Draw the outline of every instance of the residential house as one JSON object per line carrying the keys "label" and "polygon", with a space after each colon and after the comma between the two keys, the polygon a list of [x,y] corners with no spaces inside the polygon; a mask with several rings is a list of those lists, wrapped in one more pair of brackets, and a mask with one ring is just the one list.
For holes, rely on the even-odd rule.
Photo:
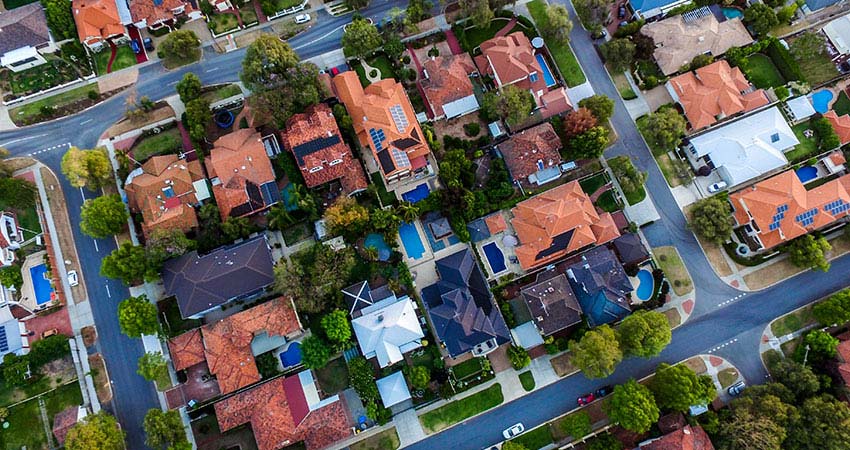
{"label": "residential house", "polygon": [[833,48],[837,51],[839,55],[845,55],[850,54],[850,13],[849,13],[832,20],[824,26],[822,30],[831,44]]}
{"label": "residential house", "polygon": [[265,210],[281,200],[281,193],[275,181],[275,174],[260,134],[251,128],[238,130],[221,137],[215,141],[213,148],[204,162],[212,185],[213,192],[223,221],[230,217],[241,217],[251,215]]}
{"label": "residential house", "polygon": [[529,311],[535,326],[541,335],[548,336],[582,322],[582,310],[565,274],[552,269],[538,273],[534,283],[524,287],[519,293]]}
{"label": "residential house", "polygon": [[626,233],[612,241],[613,248],[618,257],[619,261],[626,267],[636,267],[650,259],[649,253],[638,235],[634,233]]}
{"label": "residential house", "polygon": [[165,26],[171,26],[178,20],[185,17],[189,21],[199,19],[203,17],[202,13],[194,7],[192,2],[181,0],[129,0],[129,8],[134,25],[138,28],[143,29],[157,30]]}
{"label": "residential house", "polygon": [[529,270],[550,264],[565,256],[593,246],[606,243],[621,235],[610,213],[598,213],[588,196],[581,188],[577,181],[572,181],[518,203],[511,211],[513,215],[511,222],[520,244],[514,250],[522,269]]}
{"label": "residential house", "polygon": [[665,85],[670,95],[682,108],[692,131],[700,130],[730,117],[757,109],[770,103],[764,90],[757,89],[748,82],[740,68],[732,68],[727,61],[722,60],[670,79]]}
{"label": "residential house", "polygon": [[210,311],[235,300],[253,298],[262,293],[274,280],[272,255],[265,234],[237,244],[222,247],[202,256],[193,251],[165,262],[162,273],[162,278],[166,295],[176,297],[181,314],[185,318],[197,319]]}
{"label": "residential house", "polygon": [[124,186],[130,211],[134,213],[141,213],[143,218],[142,229],[145,236],[149,236],[154,229],[166,230],[177,229],[187,232],[199,226],[195,208],[211,196],[200,162],[196,160],[188,161],[172,154],[152,157],[139,168],[130,173]]}
{"label": "residential house", "polygon": [[646,20],[656,18],[662,16],[672,9],[676,7],[690,2],[690,0],[629,0],[630,9],[633,11],[635,20]]}
{"label": "residential house", "polygon": [[72,10],[80,41],[94,51],[99,51],[107,40],[115,41],[124,39],[128,39],[126,29],[122,22],[115,0],[72,0]]}
{"label": "residential house", "polygon": [[56,414],[53,419],[52,433],[56,438],[57,443],[61,446],[64,444],[67,433],[71,428],[79,422],[82,422],[88,414],[87,409],[82,406],[71,406]]}
{"label": "residential house", "polygon": [[825,8],[839,3],[841,0],[805,0],[805,2],[801,9],[807,14],[813,12],[815,12]]}
{"label": "residential house", "polygon": [[303,441],[307,450],[316,450],[328,447],[352,435],[352,426],[347,409],[338,394],[321,400],[314,378],[309,370],[287,377],[280,377],[240,392],[215,404],[214,408],[220,431],[225,432],[242,425],[248,424],[252,429],[258,450],[277,450]]}
{"label": "residential house", "polygon": [[837,114],[834,110],[830,110],[822,116],[828,119],[839,138],[841,145],[844,145],[850,142],[850,115],[846,114],[839,116]]}
{"label": "residential house", "polygon": [[481,55],[475,57],[475,62],[481,74],[491,76],[497,88],[501,89],[506,86],[513,85],[521,89],[530,91],[543,118],[547,118],[571,110],[573,106],[568,97],[564,87],[558,86],[542,54],[536,52],[528,38],[521,32],[516,32],[503,36],[495,37],[484,42],[480,45]]}
{"label": "residential house", "polygon": [[497,145],[498,150],[504,160],[513,180],[517,182],[527,182],[538,186],[555,180],[561,176],[559,165],[561,161],[560,152],[561,142],[550,122],[545,122],[536,126],[524,130],[513,135],[507,140]]}
{"label": "residential house", "polygon": [[388,285],[383,285],[377,288],[372,289],[367,281],[362,281],[346,288],[342,291],[344,299],[348,305],[349,315],[354,318],[359,317],[364,309],[386,299],[395,298],[395,294],[389,289]]}
{"label": "residential house", "polygon": [[825,228],[835,224],[846,217],[850,208],[850,175],[845,175],[808,190],[803,185],[794,170],[788,170],[730,195],[729,199],[733,208],[733,216],[737,226],[742,226],[752,251],[767,250],[813,231]]}
{"label": "residential house", "polygon": [[416,118],[416,114],[402,85],[392,79],[384,79],[363,88],[357,75],[353,70],[336,76],[332,79],[336,93],[347,109],[352,119],[355,132],[362,148],[370,150],[374,159],[380,168],[386,182],[391,183],[413,176],[420,177],[430,172],[428,160],[430,150]]}
{"label": "residential house", "polygon": [[38,1],[0,13],[0,65],[14,72],[22,71],[42,64],[46,62],[43,54],[55,52],[57,48],[48,28],[43,7]]}
{"label": "residential house", "polygon": [[0,211],[0,267],[4,266],[8,266],[14,263],[15,259],[15,255],[14,251],[20,248],[21,244],[24,242],[23,233],[19,228],[15,214],[10,212]]}
{"label": "residential house", "polygon": [[593,327],[621,320],[631,312],[630,305],[630,295],[633,287],[621,264],[611,250],[606,247],[597,247],[581,254],[581,261],[570,266],[566,271],[571,284],[590,326]]}
{"label": "residential house", "polygon": [[207,1],[215,7],[218,12],[226,11],[235,8],[230,0],[200,0],[203,1]]}
{"label": "residential house", "polygon": [[438,282],[423,289],[422,296],[437,338],[453,359],[470,352],[475,356],[483,356],[501,345],[511,341],[510,332],[494,300],[485,277],[471,251],[467,248],[436,261],[436,271],[440,278]]}
{"label": "residential house", "polygon": [[424,79],[419,82],[427,105],[429,118],[435,120],[456,118],[478,110],[479,106],[470,77],[477,70],[469,53],[458,55],[437,56],[423,62],[423,71]]}
{"label": "residential house", "polygon": [[800,143],[777,106],[752,114],[689,139],[685,152],[695,169],[705,165],[717,172],[720,177],[730,187],[738,185],[782,167],[788,164],[785,153]]}
{"label": "residential house", "polygon": [[694,57],[701,55],[722,56],[728,49],[749,45],[753,40],[740,18],[728,19],[720,22],[707,6],[686,13],[673,16],[659,21],[648,23],[640,29],[640,33],[653,39],[655,46],[653,57],[664,75],[670,75],[680,71],[682,67],[690,64]]}
{"label": "residential house", "polygon": [[640,443],[637,450],[714,450],[714,447],[706,432],[698,425],[686,425],[676,430],[670,432],[658,438],[655,438],[645,442]]}
{"label": "residential house", "polygon": [[352,326],[363,355],[367,358],[376,358],[381,368],[387,367],[402,360],[404,354],[421,347],[424,334],[420,325],[415,303],[406,295],[399,298],[394,294],[386,298],[359,310],[359,315],[352,320]]}
{"label": "residential house", "polygon": [[286,132],[282,134],[284,146],[293,154],[308,187],[312,188],[332,182],[339,182],[343,194],[352,195],[366,189],[368,182],[361,164],[353,155],[350,149],[343,140],[331,110],[324,102],[310,107],[303,113],[292,116],[287,122]]}
{"label": "residential house", "polygon": [[19,321],[13,314],[9,305],[0,307],[0,361],[6,355],[12,353],[21,356],[29,352],[29,346],[28,333],[23,322]]}
{"label": "residential house", "polygon": [[[836,367],[838,374],[841,378],[845,387],[850,387],[850,342],[848,333],[844,333],[838,336],[840,342],[837,347],[837,367]],[[847,396],[845,393],[845,399]]]}

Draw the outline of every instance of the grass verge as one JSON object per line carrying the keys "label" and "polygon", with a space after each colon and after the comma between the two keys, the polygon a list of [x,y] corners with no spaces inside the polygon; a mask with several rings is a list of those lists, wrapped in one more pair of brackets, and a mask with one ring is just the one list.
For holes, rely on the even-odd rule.
{"label": "grass verge", "polygon": [[537,450],[553,443],[553,438],[550,432],[549,426],[544,425],[527,432],[510,441],[521,445],[530,450]]}
{"label": "grass verge", "polygon": [[676,249],[670,246],[666,246],[653,249],[657,261],[671,285],[675,293],[680,296],[689,293],[692,289],[692,281]]}
{"label": "grass verge", "polygon": [[520,374],[519,373],[519,377],[521,384],[525,391],[529,392],[533,390],[536,384],[533,375],[532,371],[527,371]]}
{"label": "grass verge", "polygon": [[777,319],[771,323],[771,330],[776,337],[780,337],[795,332],[810,324],[815,322],[812,313],[812,305],[807,306]]}
{"label": "grass verge", "polygon": [[739,373],[733,368],[727,368],[718,372],[718,379],[722,388],[727,388],[733,384],[739,377]]}
{"label": "grass verge", "polygon": [[419,419],[425,429],[426,433],[431,434],[437,432],[457,423],[501,404],[504,400],[500,384],[496,383],[488,388],[460,400],[455,401],[436,409],[422,415]]}
{"label": "grass verge", "polygon": [[357,442],[349,446],[350,450],[396,450],[400,445],[400,440],[396,428],[391,428]]}
{"label": "grass verge", "polygon": [[88,97],[90,90],[100,94],[97,84],[93,84],[83,86],[45,98],[9,110],[10,117],[16,122],[29,123],[28,120],[37,118],[41,115],[42,107],[51,107],[57,109]]}
{"label": "grass verge", "polygon": [[[568,43],[564,44],[554,41],[546,43],[552,57],[557,65],[568,87],[574,87],[586,82],[586,78],[575,55]],[[546,5],[540,0],[533,0],[527,4],[530,13],[536,24],[541,24],[548,20],[545,11]]]}

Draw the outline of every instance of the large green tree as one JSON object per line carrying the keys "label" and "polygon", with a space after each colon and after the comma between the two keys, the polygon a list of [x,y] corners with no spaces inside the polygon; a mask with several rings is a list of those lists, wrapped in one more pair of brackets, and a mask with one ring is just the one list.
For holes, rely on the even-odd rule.
{"label": "large green tree", "polygon": [[206,126],[211,123],[213,119],[213,115],[211,110],[209,101],[203,97],[199,97],[189,101],[186,105],[186,122],[189,134],[192,140],[196,142],[202,142],[206,136]]}
{"label": "large green tree", "polygon": [[286,78],[290,70],[296,68],[300,63],[300,58],[291,47],[276,36],[271,34],[261,34],[254,42],[249,45],[242,61],[242,70],[240,78],[250,90],[255,91],[276,83],[279,78]]}
{"label": "large green tree", "polygon": [[166,229],[162,228],[155,228],[148,236],[145,245],[146,252],[150,261],[160,265],[166,260],[180,256],[191,250],[196,249],[196,242],[188,238],[182,230],[173,228]]}
{"label": "large green tree", "polygon": [[630,67],[634,60],[636,48],[634,43],[630,40],[625,38],[615,38],[600,46],[599,48],[607,64],[616,72],[622,72],[626,70]]}
{"label": "large green tree", "polygon": [[318,244],[291,255],[289,263],[281,261],[274,268],[275,278],[274,287],[277,292],[293,297],[297,309],[306,313],[320,312],[324,309],[329,298],[334,298],[346,284],[349,275],[356,264],[354,253],[350,246],[337,252],[325,245]]}
{"label": "large green tree", "polygon": [[614,109],[614,101],[605,95],[597,94],[579,101],[579,107],[589,109],[600,123],[604,123],[612,116]]}
{"label": "large green tree", "polygon": [[120,280],[127,285],[134,285],[146,280],[155,280],[158,275],[159,266],[151,263],[148,259],[144,248],[140,246],[135,246],[128,242],[124,243],[108,255],[103,258],[100,271],[103,276]]}
{"label": "large green tree", "polygon": [[783,402],[777,397],[771,394],[767,394],[756,397],[748,395],[732,402],[730,406],[730,413],[720,426],[719,438],[721,450],[780,450],[787,435],[786,425],[797,416],[796,408]]}
{"label": "large green tree", "polygon": [[69,0],[42,0],[41,3],[44,7],[48,26],[54,37],[57,41],[69,39],[77,39],[77,33],[74,19],[72,15],[72,2]]}
{"label": "large green tree", "polygon": [[827,394],[805,400],[800,409],[799,419],[788,428],[788,435],[782,447],[789,450],[849,449],[850,445],[850,410],[846,403],[838,401]]}
{"label": "large green tree", "polygon": [[154,449],[160,449],[177,450],[176,446],[188,444],[188,441],[179,412],[176,410],[163,411],[157,408],[149,410],[145,416],[143,424],[147,438],[145,444]]}
{"label": "large green tree", "polygon": [[477,27],[483,29],[487,28],[495,17],[494,10],[490,8],[488,0],[459,0],[460,7],[464,16],[468,17],[472,24]]}
{"label": "large green tree", "polygon": [[168,34],[164,40],[159,45],[159,53],[164,60],[168,63],[175,64],[182,64],[200,57],[200,41],[197,35],[191,30],[174,30]]}
{"label": "large green tree", "polygon": [[809,366],[805,366],[789,358],[783,358],[770,365],[769,370],[773,381],[780,383],[791,391],[797,399],[801,401],[817,394],[821,387],[818,377]]}
{"label": "large green tree", "polygon": [[137,373],[148,381],[155,381],[168,374],[168,369],[166,360],[161,352],[147,352],[139,358]]}
{"label": "large green tree", "polygon": [[192,72],[187,72],[179,82],[174,86],[181,100],[185,105],[192,100],[200,97],[201,93],[202,85],[199,77]]}
{"label": "large green tree", "polygon": [[779,24],[778,18],[774,9],[767,5],[762,3],[756,3],[747,8],[744,12],[744,21],[748,23],[756,34],[756,35],[761,36],[765,35]]}
{"label": "large green tree", "polygon": [[520,89],[513,85],[503,87],[500,91],[491,91],[485,94],[481,106],[483,115],[492,120],[503,118],[512,126],[520,124],[528,119],[534,107],[534,100],[532,95],[529,91]]}
{"label": "large green tree", "polygon": [[89,199],[84,202],[80,213],[81,217],[80,227],[82,232],[97,239],[107,238],[121,232],[127,224],[129,216],[124,204],[119,195],[115,194],[98,197],[94,199]]}
{"label": "large green tree", "polygon": [[158,314],[156,306],[148,300],[144,294],[137,297],[129,297],[118,304],[118,316],[119,324],[123,333],[132,338],[137,338],[143,335],[153,335],[158,333],[159,329]]}
{"label": "large green tree", "polygon": [[606,324],[589,331],[577,342],[571,340],[569,347],[572,355],[571,362],[582,371],[587,378],[604,378],[613,373],[618,363],[622,360],[623,356],[614,330]]}
{"label": "large green tree", "polygon": [[328,362],[332,353],[331,349],[321,338],[314,335],[311,335],[304,339],[301,344],[302,360],[304,367],[311,369],[319,369],[325,366]]}
{"label": "large green tree", "polygon": [[647,387],[631,379],[627,383],[616,386],[610,400],[604,407],[612,423],[618,423],[625,429],[639,433],[643,433],[649,430],[652,425],[659,420],[659,410],[651,392]]}
{"label": "large green tree", "polygon": [[830,264],[826,257],[826,252],[830,251],[832,247],[824,237],[807,234],[791,241],[785,248],[789,256],[789,260],[796,266],[827,272],[830,268]]}
{"label": "large green tree", "polygon": [[658,110],[654,113],[648,114],[645,124],[641,129],[645,138],[651,146],[664,151],[670,151],[675,149],[679,144],[686,131],[687,124],[684,118],[675,109],[666,107]]}
{"label": "large green tree", "polygon": [[808,352],[807,361],[813,362],[823,361],[835,358],[837,354],[837,348],[840,341],[827,332],[820,330],[813,330],[806,334],[803,340],[804,345],[798,346],[797,354],[802,355],[802,359],[806,360],[805,354]]}
{"label": "large green tree", "polygon": [[709,197],[695,203],[691,210],[690,225],[694,231],[701,237],[710,242],[720,245],[727,241],[731,235],[733,227],[730,208],[725,201],[717,197]]}
{"label": "large green tree", "polygon": [[321,324],[322,329],[329,341],[337,347],[342,348],[350,342],[351,336],[351,327],[346,312],[336,309],[321,318]]}
{"label": "large green tree", "polygon": [[79,422],[68,430],[65,441],[65,446],[66,450],[124,450],[126,447],[124,439],[125,435],[124,431],[119,427],[115,418],[104,411],[87,416],[84,420]]}
{"label": "large green tree", "polygon": [[672,366],[662,362],[658,367],[649,385],[659,407],[663,409],[685,412],[690,406],[710,403],[716,396],[716,392],[712,378],[706,375],[699,376],[685,364],[680,364]]}
{"label": "large green tree", "polygon": [[35,184],[25,179],[10,177],[0,177],[0,197],[7,206],[12,208],[23,209],[29,208],[35,205],[37,190]]}
{"label": "large green tree", "polygon": [[569,139],[567,144],[569,155],[572,159],[593,159],[598,158],[603,155],[604,150],[608,145],[608,130],[601,126],[595,126]]}
{"label": "large green tree", "polygon": [[850,321],[850,290],[843,290],[829,297],[828,299],[814,305],[812,312],[816,320],[823,326],[829,326],[843,324]]}
{"label": "large green tree", "polygon": [[670,342],[672,338],[672,331],[665,315],[656,311],[638,311],[624,319],[617,330],[618,339],[623,352],[628,356],[638,356],[646,358],[657,356]]}
{"label": "large green tree", "polygon": [[545,39],[565,45],[569,42],[569,35],[573,25],[569,17],[569,12],[563,5],[557,4],[548,4],[545,9],[545,19],[541,23],[537,23],[537,27],[542,35]]}
{"label": "large green tree", "polygon": [[88,150],[82,150],[72,146],[63,156],[61,163],[61,169],[63,173],[73,187],[86,187],[92,190],[96,190],[107,184],[114,182],[113,177],[112,166],[106,151],[104,148],[100,148]]}
{"label": "large green tree", "polygon": [[430,372],[427,367],[423,366],[414,366],[409,369],[408,377],[412,386],[417,389],[426,389],[430,380]]}
{"label": "large green tree", "polygon": [[19,291],[23,284],[22,269],[20,265],[15,264],[13,265],[7,266],[0,268],[0,285],[8,287],[13,287]]}
{"label": "large green tree", "polygon": [[383,45],[383,39],[375,25],[363,18],[359,18],[352,21],[345,29],[341,42],[344,53],[347,57],[363,58],[369,55]]}

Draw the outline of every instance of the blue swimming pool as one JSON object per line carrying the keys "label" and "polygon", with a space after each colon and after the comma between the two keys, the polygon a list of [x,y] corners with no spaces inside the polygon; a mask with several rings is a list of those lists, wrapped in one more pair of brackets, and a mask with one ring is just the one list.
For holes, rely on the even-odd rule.
{"label": "blue swimming pool", "polygon": [[45,264],[41,264],[30,268],[30,273],[33,285],[37,305],[42,305],[51,301],[54,291],[49,279],[46,278],[47,269]]}
{"label": "blue swimming pool", "polygon": [[727,19],[731,19],[738,18],[743,16],[743,13],[740,9],[736,8],[722,8],[721,10],[723,14]]}
{"label": "blue swimming pool", "polygon": [[415,259],[420,259],[425,251],[424,245],[414,224],[405,222],[403,222],[399,229],[399,235],[402,241],[405,251],[410,258]]}
{"label": "blue swimming pool", "polygon": [[556,84],[556,82],[542,54],[538,53],[535,56],[542,70],[544,79],[546,86],[552,86]]}
{"label": "blue swimming pool", "polygon": [[430,194],[430,190],[426,182],[419,185],[414,189],[410,191],[403,193],[402,197],[404,201],[412,203],[416,203],[426,198]]}
{"label": "blue swimming pool", "polygon": [[506,269],[504,255],[495,242],[491,242],[482,247],[487,259],[494,274],[498,274]]}
{"label": "blue swimming pool", "polygon": [[636,295],[639,300],[643,301],[647,301],[652,297],[654,285],[654,280],[651,272],[645,269],[641,269],[637,274],[637,277],[639,281],[639,284],[636,290]]}
{"label": "blue swimming pool", "polygon": [[801,183],[805,183],[814,179],[817,178],[817,168],[813,166],[805,166],[798,168],[795,172],[797,176]]}
{"label": "blue swimming pool", "polygon": [[834,96],[831,90],[823,89],[813,93],[810,97],[815,111],[819,113],[824,114],[829,110],[829,104]]}
{"label": "blue swimming pool", "polygon": [[286,350],[280,353],[279,356],[283,367],[286,368],[295,366],[301,363],[302,359],[301,346],[299,342],[292,342],[286,349]]}
{"label": "blue swimming pool", "polygon": [[385,261],[389,260],[391,253],[391,249],[385,241],[382,235],[376,233],[372,233],[367,235],[364,241],[364,246],[367,248],[373,248],[378,251],[378,259],[381,261]]}

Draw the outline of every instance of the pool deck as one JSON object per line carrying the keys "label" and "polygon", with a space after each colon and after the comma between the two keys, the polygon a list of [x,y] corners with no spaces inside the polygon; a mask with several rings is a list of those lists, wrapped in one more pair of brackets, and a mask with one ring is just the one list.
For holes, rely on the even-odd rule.
{"label": "pool deck", "polygon": [[47,252],[43,250],[29,255],[22,264],[23,285],[21,289],[20,305],[33,312],[34,310],[43,309],[51,304],[50,302],[43,303],[42,305],[38,305],[36,299],[30,268],[44,264],[44,258]]}

